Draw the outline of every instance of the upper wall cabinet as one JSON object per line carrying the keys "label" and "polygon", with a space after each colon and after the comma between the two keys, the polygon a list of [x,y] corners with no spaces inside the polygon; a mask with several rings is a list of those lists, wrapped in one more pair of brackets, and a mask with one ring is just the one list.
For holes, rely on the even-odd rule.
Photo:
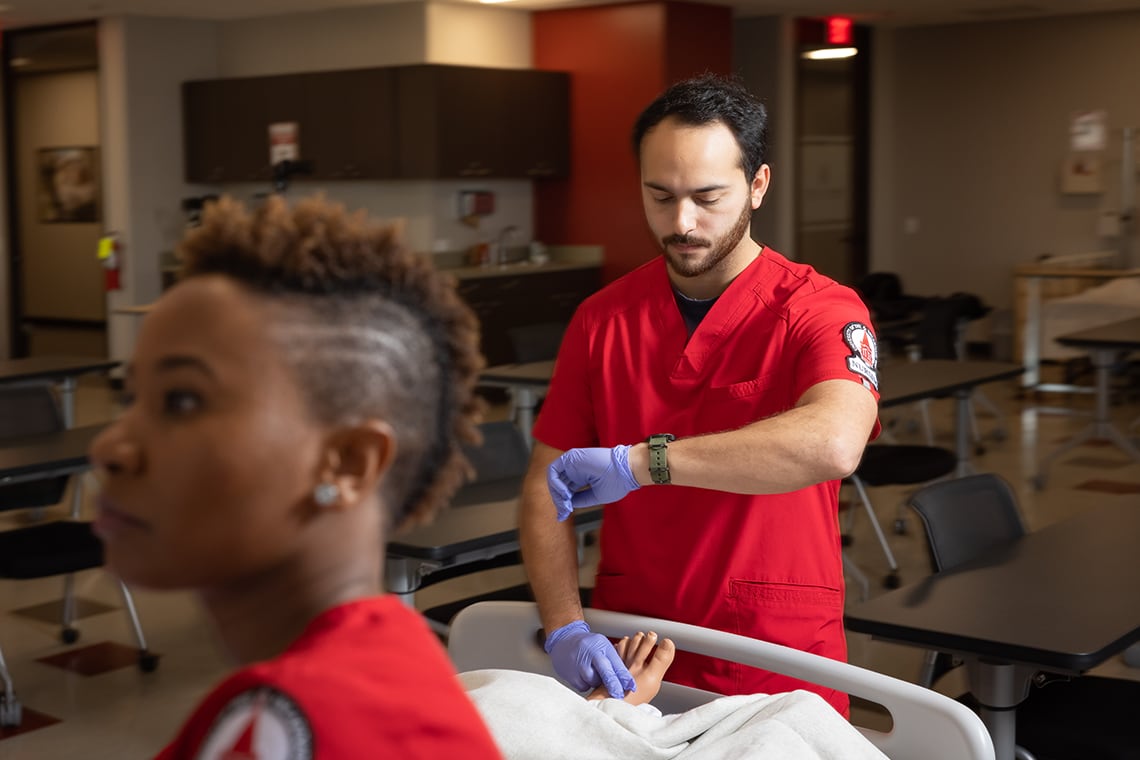
{"label": "upper wall cabinet", "polygon": [[397,75],[397,106],[400,176],[438,178],[488,177],[533,178],[567,176],[569,157],[569,75],[560,72],[433,65],[399,67]]}
{"label": "upper wall cabinet", "polygon": [[269,152],[269,124],[294,121],[298,126],[299,157],[312,163],[312,179],[386,178],[396,176],[396,155],[394,101],[394,72],[390,69],[355,70],[187,82],[182,85],[186,181],[211,183],[222,182],[267,181],[272,177]]}
{"label": "upper wall cabinet", "polygon": [[569,164],[569,76],[565,73],[435,65],[411,66],[188,82],[182,85],[186,181],[208,183],[270,180],[268,125],[277,122],[297,122],[301,158],[313,163],[312,179],[538,178],[567,176]]}

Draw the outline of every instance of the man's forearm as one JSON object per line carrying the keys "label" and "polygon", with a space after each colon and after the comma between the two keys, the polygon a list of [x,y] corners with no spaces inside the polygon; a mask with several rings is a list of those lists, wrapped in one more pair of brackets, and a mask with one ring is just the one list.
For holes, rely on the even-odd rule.
{"label": "man's forearm", "polygon": [[534,455],[522,488],[519,519],[520,541],[526,574],[537,603],[544,629],[548,633],[583,616],[578,587],[578,574],[579,570],[576,537],[572,519],[560,524],[546,484],[546,467],[563,452],[536,442]]}
{"label": "man's forearm", "polygon": [[[821,482],[846,477],[857,465],[877,416],[877,406],[872,395],[860,386],[845,380],[836,380],[812,387],[798,406],[782,414],[747,425],[737,430],[682,439],[669,444],[667,456],[672,483],[736,493],[757,494],[789,492]],[[652,483],[648,466],[648,446],[640,442],[631,448],[629,454],[630,471],[642,486]]]}

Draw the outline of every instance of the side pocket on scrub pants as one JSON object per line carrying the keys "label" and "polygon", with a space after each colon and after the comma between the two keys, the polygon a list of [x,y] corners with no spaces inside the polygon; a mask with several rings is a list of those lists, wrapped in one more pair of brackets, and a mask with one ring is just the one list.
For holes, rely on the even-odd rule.
{"label": "side pocket on scrub pants", "polygon": [[840,589],[823,586],[731,579],[729,585],[729,597],[737,633],[806,651],[834,657],[845,650],[842,625],[843,595]]}

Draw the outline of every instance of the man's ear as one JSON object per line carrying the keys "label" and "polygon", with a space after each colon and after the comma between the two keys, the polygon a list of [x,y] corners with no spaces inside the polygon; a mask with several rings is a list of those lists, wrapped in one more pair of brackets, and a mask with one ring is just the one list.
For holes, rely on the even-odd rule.
{"label": "man's ear", "polygon": [[335,508],[345,509],[357,506],[369,496],[377,492],[381,481],[394,459],[396,451],[396,441],[394,433],[388,423],[378,420],[368,420],[352,426],[340,428],[332,432],[327,438],[319,481],[337,486],[338,497]]}
{"label": "man's ear", "polygon": [[770,167],[766,164],[761,164],[752,180],[750,187],[750,199],[753,210],[759,208],[769,186],[770,180]]}

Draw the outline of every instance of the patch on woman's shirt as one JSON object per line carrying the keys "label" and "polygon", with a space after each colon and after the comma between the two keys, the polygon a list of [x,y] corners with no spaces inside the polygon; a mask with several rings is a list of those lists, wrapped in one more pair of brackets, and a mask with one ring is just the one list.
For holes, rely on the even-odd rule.
{"label": "patch on woman's shirt", "polygon": [[239,693],[220,711],[202,742],[196,757],[200,760],[233,760],[240,757],[255,760],[310,760],[313,756],[313,737],[309,722],[297,704],[287,695],[269,686],[261,686]]}
{"label": "patch on woman's shirt", "polygon": [[853,353],[846,360],[849,371],[863,378],[866,384],[878,391],[877,366],[878,355],[876,338],[867,326],[858,322],[849,322],[843,329],[843,339]]}

